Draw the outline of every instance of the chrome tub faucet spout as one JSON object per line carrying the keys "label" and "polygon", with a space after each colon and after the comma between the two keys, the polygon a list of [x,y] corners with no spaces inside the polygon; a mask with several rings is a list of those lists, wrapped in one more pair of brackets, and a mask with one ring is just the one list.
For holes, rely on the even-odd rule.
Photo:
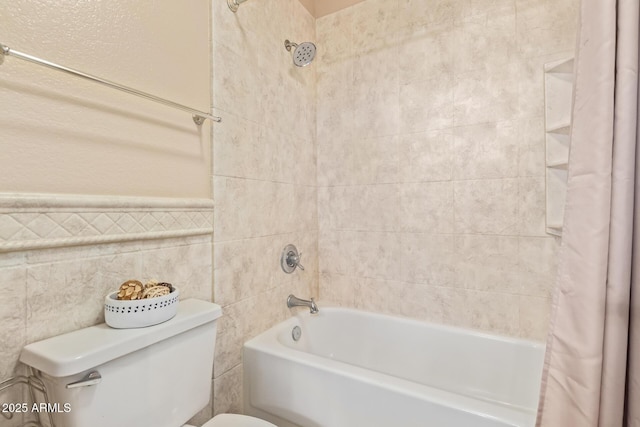
{"label": "chrome tub faucet spout", "polygon": [[309,300],[299,299],[292,294],[287,297],[287,307],[290,308],[294,307],[301,306],[309,307],[311,314],[316,314],[320,311],[313,298]]}

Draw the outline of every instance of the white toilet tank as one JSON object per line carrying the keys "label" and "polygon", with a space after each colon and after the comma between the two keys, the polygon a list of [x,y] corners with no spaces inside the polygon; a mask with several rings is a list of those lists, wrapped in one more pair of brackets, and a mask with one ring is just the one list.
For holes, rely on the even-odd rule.
{"label": "white toilet tank", "polygon": [[[219,305],[190,298],[180,302],[177,315],[171,320],[151,327],[135,329],[113,329],[103,324],[79,330],[28,345],[22,351],[20,361],[37,370],[45,385],[51,403],[58,403],[59,412],[53,415],[57,427],[179,427],[209,403],[216,333],[216,320],[222,313]],[[95,370],[101,377],[98,384],[68,388],[68,384],[80,381]]]}

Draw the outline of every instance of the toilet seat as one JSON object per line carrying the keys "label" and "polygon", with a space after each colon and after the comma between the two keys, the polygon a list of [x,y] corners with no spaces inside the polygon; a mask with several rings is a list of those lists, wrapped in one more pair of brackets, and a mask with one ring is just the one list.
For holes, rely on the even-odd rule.
{"label": "toilet seat", "polygon": [[219,414],[202,426],[203,427],[276,427],[276,426],[264,420],[248,416],[233,414]]}
{"label": "toilet seat", "polygon": [[[205,423],[202,427],[277,427],[277,426],[261,419],[242,415],[232,414],[219,414],[209,421]],[[187,425],[186,425],[182,427],[192,427]]]}

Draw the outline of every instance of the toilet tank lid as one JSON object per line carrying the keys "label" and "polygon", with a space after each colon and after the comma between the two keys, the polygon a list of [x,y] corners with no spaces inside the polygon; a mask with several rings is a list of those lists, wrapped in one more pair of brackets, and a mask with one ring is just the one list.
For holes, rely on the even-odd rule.
{"label": "toilet tank lid", "polygon": [[98,325],[78,330],[30,344],[24,347],[20,356],[20,361],[54,377],[62,377],[79,373],[90,369],[158,342],[215,320],[222,315],[221,307],[217,304],[195,299],[187,299],[180,302],[176,316],[170,320],[160,324],[144,328],[128,329],[114,329],[103,323]]}

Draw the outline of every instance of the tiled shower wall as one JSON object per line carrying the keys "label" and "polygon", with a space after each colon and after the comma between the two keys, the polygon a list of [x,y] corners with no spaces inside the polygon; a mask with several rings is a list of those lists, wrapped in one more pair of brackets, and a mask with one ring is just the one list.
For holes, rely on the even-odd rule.
{"label": "tiled shower wall", "polygon": [[316,29],[319,42],[317,113],[320,297],[340,304],[535,339],[545,338],[559,240],[544,234],[544,172],[543,63],[573,55],[578,0],[469,0],[465,1],[369,0],[316,21]]}
{"label": "tiled shower wall", "polygon": [[[215,209],[214,214],[214,298],[223,308],[223,316],[220,321],[214,368],[214,409],[215,413],[242,412],[242,343],[292,314],[285,306],[289,292],[305,298],[317,295],[317,248],[315,114],[315,69],[313,65],[305,68],[294,67],[291,55],[284,47],[285,38],[294,42],[315,41],[315,21],[297,0],[250,1],[242,4],[237,13],[232,13],[224,0],[213,0],[213,87],[215,114],[223,117],[223,124],[214,127],[213,180]],[[288,275],[280,269],[281,250],[289,243],[295,244],[301,252],[305,270]]]}

